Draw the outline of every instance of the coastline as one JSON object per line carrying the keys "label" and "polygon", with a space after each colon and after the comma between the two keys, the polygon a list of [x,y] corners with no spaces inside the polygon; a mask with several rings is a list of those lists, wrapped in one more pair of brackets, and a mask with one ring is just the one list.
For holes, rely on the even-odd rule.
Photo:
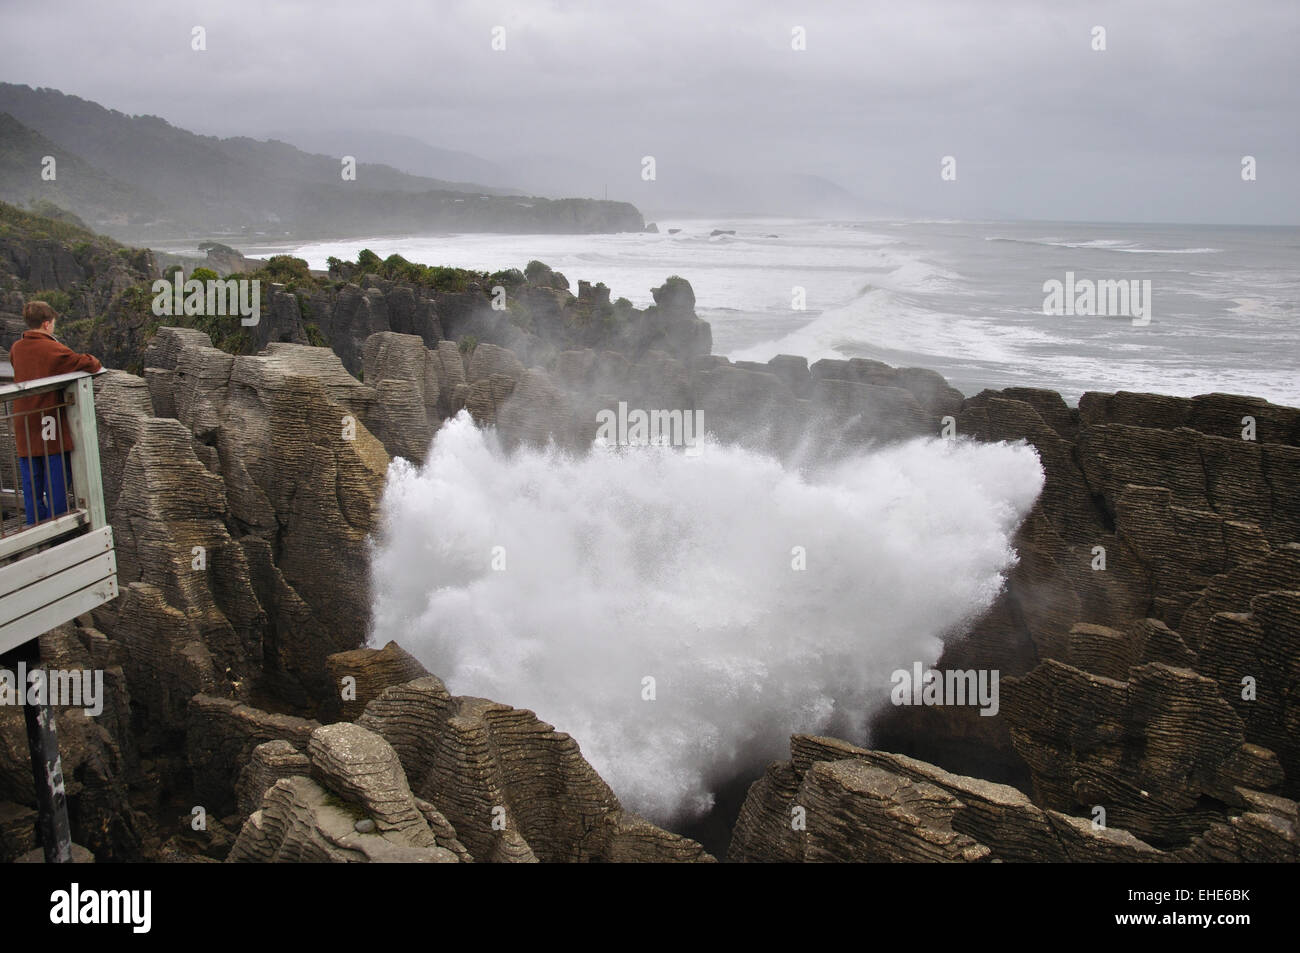
{"label": "coastline", "polygon": [[[456,696],[402,646],[366,647],[372,620],[371,584],[363,576],[392,458],[421,463],[440,428],[462,411],[508,446],[590,447],[601,407],[700,408],[716,439],[804,466],[918,439],[1029,444],[1042,462],[1045,488],[1013,536],[1018,559],[989,610],[947,643],[936,667],[1000,671],[1003,696],[998,717],[955,706],[890,707],[874,720],[870,748],[797,732],[790,757],[753,776],[727,848],[729,860],[1294,860],[1300,750],[1286,729],[1294,715],[1300,510],[1286,488],[1300,484],[1300,410],[1236,395],[1086,394],[1073,409],[1051,390],[1012,387],[963,396],[935,372],[858,360],[735,362],[715,355],[688,281],[668,279],[645,310],[618,306],[603,285],[569,281],[545,265],[507,279],[514,312],[491,309],[492,285],[469,273],[409,282],[343,261],[323,280],[306,274],[271,284],[247,353],[224,352],[201,329],[160,326],[139,353],[140,375],[114,369],[96,381],[106,498],[120,552],[121,599],[42,639],[47,654],[108,672],[105,714],[93,724],[60,714],[66,771],[77,776],[75,838],[104,859],[322,859],[541,860],[711,860],[701,844],[636,816],[580,754],[583,743],[509,703]],[[171,832],[158,820],[182,801],[204,804],[213,821],[205,832]],[[792,805],[834,820],[801,839],[790,836]],[[349,811],[377,820],[388,839],[346,832]],[[1275,674],[1256,700],[1241,698],[1241,679]],[[193,572],[192,546],[206,546],[209,569]],[[384,767],[365,778],[347,752]],[[900,827],[891,819],[921,804],[916,824]],[[87,329],[92,335],[124,331],[117,323]],[[1094,807],[1106,806],[1108,825],[1095,827]],[[310,346],[310,324],[331,346]]]}

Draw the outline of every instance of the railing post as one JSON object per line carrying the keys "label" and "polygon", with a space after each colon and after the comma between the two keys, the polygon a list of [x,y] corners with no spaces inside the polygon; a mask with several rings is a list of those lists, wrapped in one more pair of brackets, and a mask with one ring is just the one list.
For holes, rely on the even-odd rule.
{"label": "railing post", "polygon": [[[23,699],[24,716],[38,811],[38,828],[46,863],[68,863],[72,861],[72,845],[65,787],[57,738],[56,714],[48,697],[40,704],[29,704]],[[4,656],[7,665],[22,661],[30,671],[40,667],[39,640],[34,639]],[[25,693],[28,686],[19,684],[14,691]]]}
{"label": "railing post", "polygon": [[94,377],[82,377],[69,386],[66,392],[68,425],[74,444],[70,460],[77,506],[87,511],[92,531],[108,524],[102,488],[96,416],[94,406]]}

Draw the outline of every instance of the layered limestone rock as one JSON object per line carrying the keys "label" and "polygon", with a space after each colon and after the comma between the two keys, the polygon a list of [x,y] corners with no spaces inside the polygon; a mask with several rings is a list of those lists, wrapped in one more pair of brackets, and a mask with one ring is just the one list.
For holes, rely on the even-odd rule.
{"label": "layered limestone rock", "polygon": [[[209,346],[205,334],[164,328],[147,351],[149,395],[158,413],[175,413],[175,418],[150,417],[135,391],[104,403],[100,419],[108,441],[130,448],[110,496],[110,513],[128,547],[140,550],[133,537],[142,536],[154,547],[128,565],[124,581],[177,577],[171,587],[161,586],[161,603],[181,613],[198,638],[174,638],[201,657],[205,646],[218,679],[235,698],[250,680],[265,684],[290,703],[311,708],[331,692],[325,656],[357,645],[369,619],[368,585],[355,569],[368,561],[367,536],[373,525],[389,457],[365,422],[391,433],[394,426],[373,389],[353,379],[329,350],[276,343],[257,356],[235,357]],[[141,592],[141,613],[160,600]]]}
{"label": "layered limestone rock", "polygon": [[1049,659],[1027,676],[1004,680],[1003,703],[1015,746],[1033,773],[1036,802],[1068,813],[1088,813],[1103,807],[1109,822],[1157,844],[1182,846],[1222,817],[1225,807],[1243,807],[1235,789],[1243,787],[1266,792],[1279,789],[1284,775],[1275,753],[1246,741],[1242,723],[1213,680],[1192,671],[1155,662],[1131,668],[1125,682],[1093,674]]}
{"label": "layered limestone rock", "polygon": [[[365,424],[396,440],[406,429],[394,426],[388,398],[397,388],[408,388],[430,419],[466,400],[468,390],[461,353],[452,345],[431,350],[397,334],[379,338],[369,352],[376,388],[356,382],[328,351],[277,344],[253,358],[233,357],[210,347],[201,333],[164,328],[151,347],[147,381],[111,371],[97,382],[107,502],[117,535],[124,597],[98,613],[124,654],[123,665],[140,690],[136,705],[159,730],[150,744],[185,744],[195,800],[216,819],[242,802],[244,807],[301,766],[303,741],[316,723],[246,705],[257,692],[270,692],[309,711],[332,703],[352,716],[380,689],[424,672],[394,645],[378,653],[345,651],[362,634],[369,601],[365,585],[338,584],[365,562],[363,550],[388,457]],[[629,857],[663,841],[665,857],[699,854],[697,845],[677,840],[630,815],[604,818],[589,831],[596,851]],[[484,857],[521,859],[536,855],[509,825]],[[478,381],[502,378],[495,368],[519,371],[518,363],[486,346],[481,353]],[[338,689],[347,675],[357,679],[357,694],[348,700]],[[258,748],[268,742],[291,751]]]}
{"label": "layered limestone rock", "polygon": [[933,765],[901,755],[863,749],[836,739],[795,735],[791,741],[791,761],[773,763],[749,791],[733,833],[728,859],[743,862],[852,861],[1026,861],[1127,862],[1298,859],[1294,801],[1242,789],[1238,813],[1214,817],[1186,847],[1165,852],[1125,831],[1098,822],[1099,815],[1080,817],[1041,807],[1013,787],[949,773]]}
{"label": "layered limestone rock", "polygon": [[238,814],[247,817],[259,809],[268,790],[280,779],[310,774],[311,764],[306,754],[288,740],[279,739],[259,744],[253,749],[247,763],[241,771],[236,788]]}
{"label": "layered limestone rock", "polygon": [[1158,620],[1146,619],[1135,623],[1123,630],[1085,623],[1076,624],[1071,630],[1065,661],[1077,668],[1118,681],[1127,680],[1130,668],[1148,662],[1160,662],[1175,667],[1195,668],[1196,653],[1188,648],[1177,633]]}
{"label": "layered limestone rock", "polygon": [[509,447],[520,444],[543,445],[551,439],[563,446],[575,446],[580,443],[579,430],[572,399],[558,386],[550,375],[530,370],[514,383],[505,399],[494,413],[494,418],[503,439]]}
{"label": "layered limestone rock", "polygon": [[[845,360],[823,359],[813,364],[809,370],[814,381],[836,380],[906,391],[926,414],[926,433],[937,433],[943,417],[956,415],[962,408],[964,396],[948,384],[944,378],[934,371],[918,368],[895,368],[880,362],[859,358]],[[784,361],[788,364],[790,358],[776,358]]]}
{"label": "layered limestone rock", "polygon": [[439,807],[476,861],[695,861],[711,859],[698,843],[663,830],[622,809],[615,795],[584,759],[574,738],[537,719],[532,712],[478,698],[452,697],[437,677],[427,676],[387,689],[370,703],[357,723],[385,738],[398,754],[414,793]]}
{"label": "layered limestone rock", "polygon": [[499,410],[504,406],[511,396],[517,383],[514,379],[502,374],[495,374],[468,385],[465,396],[465,406],[477,423],[484,426],[492,426],[497,423]]}
{"label": "layered limestone rock", "polygon": [[1291,590],[1266,592],[1252,597],[1248,613],[1219,613],[1212,616],[1201,640],[1196,669],[1218,682],[1221,694],[1241,718],[1246,739],[1277,752],[1286,779],[1282,789],[1290,798],[1300,794],[1300,587]]}
{"label": "layered limestone rock", "polygon": [[[1195,620],[1222,612],[1250,613],[1250,600],[1262,592],[1233,570],[1285,554],[1273,507],[1260,509],[1264,490],[1225,495],[1218,487],[1227,476],[1183,478],[1184,466],[1142,467],[1108,449],[1116,439],[1141,445],[1142,459],[1171,451],[1176,462],[1189,463],[1188,440],[1215,461],[1215,474],[1251,473],[1262,488],[1259,453],[1290,452],[1290,444],[1261,448],[1185,426],[1190,422],[1210,431],[1240,409],[1221,400],[1178,405],[1124,395],[1114,401],[1086,400],[1086,413],[1070,409],[1053,393],[1019,388],[963,400],[936,375],[859,360],[807,363],[786,356],[762,365],[698,358],[685,362],[667,353],[648,350],[634,356],[596,351],[560,351],[547,369],[529,368],[502,347],[481,343],[466,360],[448,341],[431,350],[413,336],[381,334],[366,342],[367,382],[377,382],[377,403],[404,407],[400,433],[423,435],[463,404],[480,424],[498,427],[507,441],[582,446],[594,432],[597,412],[619,406],[698,408],[715,435],[782,453],[811,436],[834,454],[877,441],[935,434],[953,417],[958,435],[987,440],[1028,440],[1040,454],[1048,478],[1043,495],[1016,538],[1020,559],[992,611],[949,649],[939,667],[997,668],[1005,675],[1025,675],[1046,659],[1056,659],[1085,671],[1126,683],[1128,668],[1150,662],[1196,668],[1225,685],[1241,680],[1240,666],[1259,667],[1251,647],[1262,643],[1257,626],[1215,621],[1225,650],[1199,655],[1200,631],[1183,638],[1177,628],[1186,612]],[[969,709],[913,709],[890,711],[878,736],[920,754],[941,752],[949,763],[977,764],[991,753],[993,774],[1030,783],[1038,771],[1012,742],[1008,719],[980,719]],[[1290,708],[1282,702],[1257,706],[1243,723],[1247,743],[1277,750],[1291,763],[1284,739]],[[1137,828],[1159,842],[1186,843],[1211,821],[1207,814],[1176,830],[1157,817],[1175,809],[1165,804]],[[1264,422],[1260,442],[1288,439],[1289,415],[1250,403]],[[1174,422],[1185,429],[1171,434],[1143,423]],[[1173,698],[1154,693],[1155,704],[1177,705]],[[1281,588],[1289,577],[1276,571],[1272,582]],[[378,419],[376,408],[358,406],[359,412]],[[1258,771],[1248,783],[1267,787]],[[478,852],[494,850],[495,842],[483,841]]]}
{"label": "layered limestone rock", "polygon": [[[1295,412],[1252,399],[1213,395],[1186,401],[1149,395],[1089,395],[1072,411],[1053,392],[1016,389],[966,399],[957,415],[958,433],[984,440],[1028,440],[1039,453],[1047,477],[1044,492],[1015,538],[1020,559],[992,610],[945,650],[938,669],[999,669],[1004,693],[1002,718],[982,718],[973,706],[888,708],[875,722],[875,743],[1023,784],[1054,823],[1058,839],[1084,832],[1095,807],[1104,807],[1111,829],[1123,828],[1173,859],[1273,859],[1295,857],[1294,798],[1297,791],[1295,634],[1300,616],[1293,593],[1300,592],[1300,547],[1293,543],[1300,506],[1277,486],[1294,484]],[[805,778],[788,767],[770,768],[753,803],[788,803]],[[803,859],[786,838],[763,847],[765,859]],[[846,378],[887,380],[886,371],[864,364]],[[1076,859],[1038,844],[1023,859]],[[1256,440],[1241,440],[1242,417],[1256,419]],[[862,797],[842,788],[842,799]]]}
{"label": "layered limestone rock", "polygon": [[[683,346],[670,319],[666,337],[636,332],[637,342],[619,341],[623,350],[552,350],[545,364],[528,366],[518,352],[483,340],[462,355],[451,341],[430,342],[419,335],[381,331],[372,335],[358,348],[364,356],[364,389],[351,388],[356,394],[373,393],[374,403],[361,408],[362,416],[390,453],[420,462],[439,424],[464,406],[481,426],[498,426],[507,444],[555,442],[570,449],[585,449],[596,434],[598,415],[624,405],[635,410],[701,413],[705,428],[720,438],[774,453],[832,456],[860,449],[863,444],[937,434],[944,419],[960,409],[960,395],[933,372],[913,368],[895,369],[866,360],[821,361],[811,370],[802,358],[782,355],[763,365],[708,356],[693,346]],[[660,310],[697,322],[683,288],[664,286]],[[556,290],[531,284],[518,292],[529,296],[562,294]],[[593,290],[592,307],[601,303]]]}
{"label": "layered limestone rock", "polygon": [[365,647],[332,655],[326,660],[332,681],[337,688],[340,701],[338,713],[343,720],[356,720],[364,711],[369,702],[391,686],[405,683],[429,674],[421,664],[393,640],[380,649]]}
{"label": "layered limestone rock", "polygon": [[36,836],[37,812],[28,806],[8,801],[0,802],[0,863],[10,863],[22,856],[37,849]]}
{"label": "layered limestone rock", "polygon": [[[685,362],[711,351],[711,328],[695,314],[694,292],[686,280],[674,277],[652,291],[657,304],[640,311],[623,300],[611,304],[609,288],[580,281],[578,297],[570,293],[567,279],[538,262],[526,280],[520,272],[500,273],[500,284],[461,274],[444,287],[387,279],[349,263],[336,263],[330,270],[337,283],[316,282],[290,292],[285,285],[262,280],[263,305],[259,322],[247,330],[255,352],[280,344],[304,345],[325,342],[350,374],[361,375],[366,365],[365,341],[377,333],[419,337],[425,347],[435,351],[443,342],[488,344],[508,350],[525,366],[544,366],[561,350],[589,347],[615,349],[637,357],[656,349]],[[71,341],[78,348],[94,345],[96,353],[109,355],[114,366],[151,366],[140,358],[146,338],[143,327],[127,333],[100,320],[95,339]],[[0,326],[12,307],[14,316],[21,311],[21,301],[0,301]],[[138,270],[134,281],[119,279],[114,294],[146,277]],[[106,306],[97,301],[88,316],[100,317]],[[21,324],[14,320],[10,339],[21,334]],[[79,280],[76,272],[69,272],[63,283]],[[4,272],[3,246],[0,242],[0,272]]]}
{"label": "layered limestone rock", "polygon": [[1087,393],[1080,398],[1078,410],[1080,422],[1088,426],[1112,424],[1169,430],[1186,427],[1211,436],[1239,436],[1246,423],[1243,418],[1250,417],[1255,424],[1255,439],[1261,443],[1278,444],[1300,447],[1300,409],[1276,405],[1257,397],[1216,393],[1187,398],[1131,392]]}
{"label": "layered limestone rock", "polygon": [[[1296,797],[1296,753],[1288,726],[1296,682],[1293,671],[1273,656],[1268,699],[1241,701],[1242,679],[1266,670],[1253,648],[1261,642],[1257,623],[1237,624],[1224,616],[1215,623],[1217,636],[1207,655],[1200,646],[1215,615],[1251,616],[1254,598],[1300,588],[1294,544],[1300,529],[1300,504],[1284,488],[1297,480],[1296,411],[1251,398],[1216,395],[1186,399],[1141,394],[1085,395],[1073,411],[1054,392],[1019,388],[983,393],[963,402],[956,433],[982,440],[1027,440],[1038,451],[1046,475],[1045,489],[1014,540],[1020,558],[990,613],[948,646],[938,668],[993,668],[1010,675],[1024,675],[1049,658],[1126,682],[1130,666],[1148,660],[1189,667],[1220,682],[1220,695],[1240,713],[1247,741],[1275,750],[1287,770],[1282,791]],[[1017,783],[1031,783],[1011,745],[1007,718],[982,719],[972,708],[887,709],[876,721],[876,743],[972,771],[981,766]],[[1282,644],[1288,643],[1288,610],[1270,616]],[[1255,420],[1253,439],[1243,439],[1243,417]],[[1286,599],[1273,594],[1270,604],[1282,606]]]}
{"label": "layered limestone rock", "polygon": [[[999,669],[1006,694],[1000,718],[981,718],[973,707],[896,707],[876,721],[873,743],[1020,785],[1027,794],[903,757],[796,739],[793,762],[772,767],[751,793],[733,851],[749,859],[1291,859],[1300,768],[1297,651],[1300,581],[1300,411],[1237,395],[1087,394],[1073,410],[1054,392],[1021,387],[964,398],[935,373],[858,359],[809,362],[786,354],[758,364],[713,356],[688,283],[670,278],[645,313],[611,301],[607,287],[580,282],[575,300],[563,275],[531,265],[528,276],[509,279],[509,311],[492,310],[485,286],[445,292],[360,274],[301,298],[272,284],[253,356],[230,356],[197,331],[160,329],[144,354],[144,379],[113,370],[95,381],[105,492],[117,543],[121,594],[76,638],[124,681],[113,713],[66,729],[78,774],[78,822],[110,833],[73,835],[106,855],[127,856],[141,842],[123,795],[141,745],[158,754],[136,780],[192,774],[196,799],[214,813],[262,805],[252,856],[351,858],[426,848],[408,804],[388,848],[356,847],[335,802],[378,810],[377,791],[348,788],[348,765],[389,763],[371,744],[326,735],[314,757],[308,749],[318,722],[278,713],[351,718],[392,743],[416,808],[442,849],[454,840],[478,860],[704,859],[700,846],[625,813],[570,739],[523,711],[480,699],[453,698],[397,646],[360,650],[368,621],[367,544],[390,456],[421,462],[440,423],[463,408],[510,444],[589,446],[601,410],[698,410],[714,435],[807,463],[885,441],[934,436],[1030,442],[1045,467],[1046,489],[1014,539],[1019,557],[991,611],[950,643],[937,667]],[[0,798],[21,801],[19,757],[2,764]],[[39,257],[33,267],[67,283],[80,260]],[[786,836],[791,805],[822,824],[799,839]],[[333,348],[307,347],[307,316]],[[1110,830],[1094,831],[1089,817],[1105,806]],[[384,795],[406,803],[394,777]]]}
{"label": "layered limestone rock", "polygon": [[508,441],[541,445],[551,441],[581,451],[597,434],[600,413],[616,414],[619,409],[699,414],[704,430],[721,440],[784,456],[797,453],[806,461],[860,451],[863,445],[938,434],[943,418],[958,407],[960,395],[934,373],[913,368],[866,375],[861,361],[822,361],[811,372],[803,359],[780,355],[766,365],[701,356],[686,360],[666,350],[650,349],[626,354],[591,350],[559,352],[545,370],[518,368],[495,347],[485,359],[472,358],[465,403],[477,423],[498,426]]}
{"label": "layered limestone rock", "polygon": [[261,632],[266,620],[250,583],[249,567],[243,551],[227,529],[229,514],[223,481],[199,461],[190,432],[176,419],[153,417],[141,379],[112,370],[96,380],[96,406],[105,501],[114,535],[120,597],[94,611],[101,629],[124,647],[123,664],[136,691],[132,700],[152,725],[180,725],[191,694],[224,690],[255,674],[262,664]]}
{"label": "layered limestone rock", "polygon": [[316,728],[309,738],[305,759],[311,776],[296,774],[276,780],[264,794],[260,808],[251,814],[228,856],[227,862],[398,862],[455,863],[468,858],[450,826],[432,806],[413,797],[396,753],[381,737],[354,724],[342,723]]}
{"label": "layered limestone rock", "polygon": [[661,351],[687,361],[693,356],[710,354],[712,349],[711,327],[695,315],[695,295],[689,282],[673,275],[661,286],[651,290],[655,304],[646,310],[641,320],[624,324],[618,348],[636,357],[653,350]]}
{"label": "layered limestone rock", "polygon": [[304,751],[311,734],[320,726],[317,722],[293,716],[268,712],[228,699],[199,694],[190,701],[185,741],[195,800],[210,814],[223,817],[236,808],[238,799],[236,786],[245,767],[250,763],[254,749],[266,742],[285,741],[298,751]]}
{"label": "layered limestone rock", "polygon": [[[138,768],[138,753],[131,727],[131,701],[120,647],[96,629],[67,623],[40,636],[40,667],[49,670],[80,674],[81,705],[53,705],[73,840],[103,860],[129,861],[142,859],[142,843],[148,823],[134,805],[128,783]],[[0,850],[8,861],[36,847],[34,824],[36,803],[26,733],[24,709],[10,698],[0,708],[0,801],[11,805],[7,810],[0,806]]]}
{"label": "layered limestone rock", "polygon": [[[379,403],[386,410],[376,434],[394,456],[402,456],[418,463],[423,461],[434,432],[442,419],[442,408],[450,406],[453,394],[442,395],[443,380],[448,377],[440,352],[427,348],[423,339],[416,335],[382,331],[367,338],[363,346],[364,380],[376,390]],[[448,380],[453,388],[460,380]],[[455,365],[461,369],[458,356]]]}
{"label": "layered limestone rock", "polygon": [[1239,426],[1225,435],[1210,435],[1183,426],[1171,431],[1121,424],[1092,424],[1082,427],[1078,440],[1079,457],[1090,486],[1114,511],[1121,491],[1128,485],[1157,486],[1169,489],[1172,503],[1197,512],[1211,512],[1225,519],[1256,524],[1274,546],[1300,540],[1300,508],[1293,504],[1290,489],[1300,481],[1300,447],[1242,439]]}
{"label": "layered limestone rock", "polygon": [[464,405],[467,388],[464,360],[457,345],[450,341],[439,341],[435,349],[431,349],[430,359],[434,366],[439,386],[438,407],[443,418],[454,416]]}
{"label": "layered limestone rock", "polygon": [[803,860],[811,862],[840,862],[898,860],[914,862],[973,862],[986,859],[991,852],[971,838],[952,830],[952,818],[961,803],[935,786],[910,780],[864,763],[847,760],[833,763],[821,762],[814,764],[800,783],[798,797],[819,821],[802,841]]}
{"label": "layered limestone rock", "polygon": [[482,343],[473,349],[466,371],[466,381],[471,385],[494,376],[499,375],[518,381],[525,374],[525,368],[512,351],[487,343]]}

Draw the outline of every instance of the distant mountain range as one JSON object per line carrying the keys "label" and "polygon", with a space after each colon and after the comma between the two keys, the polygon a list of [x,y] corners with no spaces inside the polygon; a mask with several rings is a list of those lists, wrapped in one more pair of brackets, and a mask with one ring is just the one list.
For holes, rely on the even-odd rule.
{"label": "distant mountain range", "polygon": [[[828,218],[864,218],[904,214],[872,203],[820,176],[743,170],[714,171],[666,161],[654,181],[641,180],[639,160],[615,164],[597,159],[530,154],[491,158],[431,145],[416,134],[322,129],[284,129],[271,139],[198,135],[153,116],[132,116],[56,90],[0,82],[0,200],[24,205],[44,200],[71,211],[99,231],[136,244],[206,236],[240,242],[457,231],[541,233],[640,231],[645,223],[639,208],[658,216],[759,215]],[[355,181],[343,179],[342,156],[356,159]],[[57,160],[53,181],[41,175],[47,155]]]}
{"label": "distant mountain range", "polygon": [[[531,198],[517,190],[417,175],[368,160],[364,139],[356,148],[356,180],[344,180],[341,155],[312,154],[281,141],[200,136],[152,116],[131,116],[55,90],[0,83],[0,200],[23,204],[46,199],[77,214],[93,227],[126,241],[195,236],[263,238],[455,231],[524,232],[596,232],[639,231],[645,226],[641,214],[629,203],[579,199]],[[45,156],[55,157],[54,180],[41,176]],[[396,136],[383,143],[391,151]]]}
{"label": "distant mountain range", "polygon": [[[444,180],[463,186],[466,191],[490,191],[496,194],[524,194],[517,178],[506,168],[485,158],[466,152],[436,147],[415,136],[372,130],[357,132],[317,129],[278,131],[272,138],[291,143],[308,152],[337,156],[352,154],[362,161],[382,164],[412,175]],[[584,191],[568,192],[545,189],[535,193],[554,197],[561,195],[595,198]]]}
{"label": "distant mountain range", "polygon": [[651,216],[761,215],[828,218],[862,218],[905,215],[903,210],[872,203],[824,177],[809,174],[764,172],[739,169],[721,172],[665,161],[653,182],[640,179],[639,155],[617,165],[586,158],[545,154],[521,154],[490,159],[470,153],[435,147],[412,135],[396,135],[382,132],[346,133],[311,129],[277,131],[276,137],[309,151],[331,154],[358,153],[358,158],[381,163],[410,174],[479,183],[507,194],[518,194],[517,190],[540,196],[570,196],[628,201]]}

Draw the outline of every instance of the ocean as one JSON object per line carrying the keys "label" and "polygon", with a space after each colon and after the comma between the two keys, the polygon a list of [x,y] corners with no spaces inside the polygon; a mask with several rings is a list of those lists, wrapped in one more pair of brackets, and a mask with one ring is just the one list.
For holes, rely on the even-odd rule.
{"label": "ocean", "polygon": [[[748,218],[659,221],[660,233],[601,235],[435,235],[320,242],[288,249],[320,269],[330,255],[349,259],[366,246],[384,258],[395,251],[416,262],[494,271],[540,259],[565,274],[576,292],[577,279],[600,281],[639,307],[652,303],[650,289],[674,273],[688,279],[696,292],[698,314],[712,324],[715,353],[759,362],[781,353],[820,358],[862,357],[937,370],[968,396],[990,387],[1035,386],[1059,390],[1071,404],[1085,391],[1148,391],[1187,396],[1218,391],[1251,395],[1300,406],[1300,229],[1288,227],[968,222],[840,222]],[[1044,314],[1045,281],[1066,282],[1069,273],[1078,281],[1150,281],[1149,323],[1111,314]]]}
{"label": "ocean", "polygon": [[[672,452],[564,454],[554,448],[507,451],[463,415],[441,428],[422,467],[400,460],[390,467],[373,561],[372,645],[396,639],[457,693],[507,699],[580,739],[583,753],[627,805],[659,823],[686,830],[707,820],[739,778],[746,783],[785,752],[791,731],[829,733],[868,745],[870,715],[888,703],[891,672],[937,663],[945,642],[991,606],[1014,559],[1014,530],[1043,488],[1037,455],[1022,445],[925,440],[865,450],[840,464],[804,474],[762,454],[714,444],[696,459]],[[1235,391],[1300,406],[1297,229],[926,222],[852,223],[747,219],[660,221],[660,234],[413,236],[313,244],[288,250],[322,269],[329,255],[353,259],[362,247],[420,262],[492,271],[541,259],[570,278],[602,282],[640,307],[652,303],[650,289],[675,273],[692,281],[699,315],[712,323],[715,353],[761,361],[783,352],[817,358],[858,356],[938,370],[966,394],[1014,385],[1052,387],[1073,401],[1085,390],[1146,390],[1177,394]],[[1115,314],[1044,314],[1045,282],[1150,281],[1149,324]],[[792,545],[818,555],[817,573],[791,572]],[[509,572],[493,571],[483,553],[509,557]],[[792,307],[801,287],[807,308]]]}

